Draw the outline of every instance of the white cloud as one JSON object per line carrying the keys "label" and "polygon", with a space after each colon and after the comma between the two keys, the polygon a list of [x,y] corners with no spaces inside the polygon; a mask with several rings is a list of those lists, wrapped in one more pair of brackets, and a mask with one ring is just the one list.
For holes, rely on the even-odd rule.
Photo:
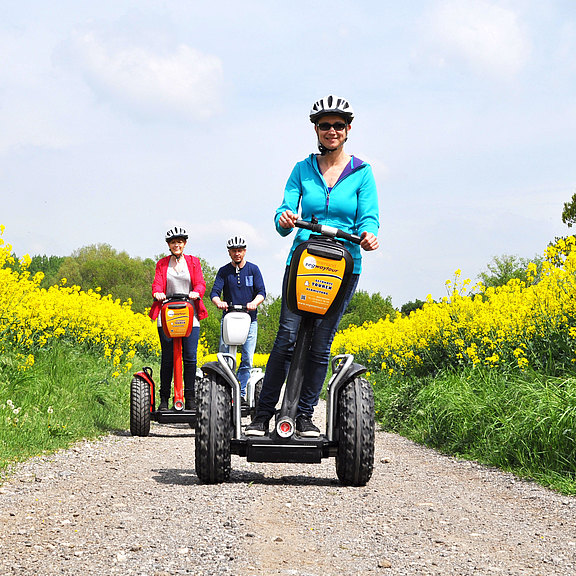
{"label": "white cloud", "polygon": [[220,59],[215,56],[202,53],[182,43],[170,52],[154,52],[147,48],[132,44],[121,43],[106,39],[92,32],[75,35],[73,42],[63,52],[66,58],[91,87],[96,94],[112,100],[145,117],[166,119],[167,116],[192,120],[204,120],[219,113],[223,79],[223,71]]}
{"label": "white cloud", "polygon": [[575,57],[576,53],[576,22],[572,21],[567,21],[562,23],[558,33],[558,41],[556,59],[560,65],[560,71],[565,70],[568,74],[573,75],[576,70],[576,61]]}
{"label": "white cloud", "polygon": [[387,163],[380,159],[381,158],[372,157],[368,154],[359,153],[359,157],[367,162],[371,165],[373,173],[377,181],[384,181],[390,176],[391,170]]}
{"label": "white cloud", "polygon": [[[60,149],[65,147],[69,141],[68,135],[64,133],[55,113],[38,106],[34,98],[29,95],[22,96],[11,94],[5,96],[3,101],[10,106],[4,106],[0,111],[0,122],[3,128],[0,134],[0,154],[20,147],[27,146],[50,149]],[[55,107],[59,106],[56,101]],[[43,104],[47,101],[45,97]]]}
{"label": "white cloud", "polygon": [[247,244],[253,247],[265,247],[267,242],[263,236],[261,231],[248,222],[234,219],[221,219],[221,220],[197,223],[190,227],[193,237],[198,240],[208,240],[217,246],[224,248],[227,240],[234,235],[241,236],[246,240]]}
{"label": "white cloud", "polygon": [[427,53],[427,59],[437,66],[447,66],[449,63],[463,61],[476,70],[498,76],[514,75],[521,71],[526,63],[530,52],[530,43],[519,21],[518,15],[512,10],[486,0],[442,0],[425,20],[425,25],[431,35],[432,51]]}

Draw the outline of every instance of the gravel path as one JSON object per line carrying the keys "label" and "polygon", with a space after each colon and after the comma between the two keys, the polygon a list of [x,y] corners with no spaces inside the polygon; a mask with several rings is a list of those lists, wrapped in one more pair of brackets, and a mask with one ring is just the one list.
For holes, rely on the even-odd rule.
{"label": "gravel path", "polygon": [[389,576],[428,575],[576,575],[576,498],[562,496],[498,471],[444,456],[399,437],[378,431],[373,479],[363,488],[342,487],[336,480],[334,460],[324,460],[320,465],[281,465],[249,463],[233,455],[231,482],[216,486],[200,485],[194,471],[194,434],[187,425],[153,425],[149,438],[136,438],[125,434],[113,435],[19,465],[0,489],[0,575],[136,575],[140,576],[197,575]]}

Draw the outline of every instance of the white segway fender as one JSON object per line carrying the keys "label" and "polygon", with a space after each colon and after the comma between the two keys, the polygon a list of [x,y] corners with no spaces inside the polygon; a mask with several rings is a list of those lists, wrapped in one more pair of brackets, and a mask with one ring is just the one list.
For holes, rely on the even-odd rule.
{"label": "white segway fender", "polygon": [[354,362],[354,356],[349,354],[336,355],[332,360],[332,368],[333,374],[329,382],[327,390],[328,394],[326,409],[327,409],[327,419],[326,435],[329,441],[334,440],[334,431],[336,407],[336,402],[338,391],[348,382],[367,371],[366,367]]}
{"label": "white segway fender", "polygon": [[240,385],[235,376],[226,359],[231,355],[223,353],[217,353],[218,362],[209,362],[203,365],[202,370],[204,374],[214,373],[221,377],[225,384],[230,387],[232,393],[232,397],[234,405],[233,414],[235,439],[241,437],[241,402]]}
{"label": "white segway fender", "polygon": [[261,368],[252,368],[251,370],[249,379],[247,383],[246,390],[246,400],[250,408],[254,408],[256,405],[258,399],[257,394],[261,388],[261,383],[264,378],[264,374]]}

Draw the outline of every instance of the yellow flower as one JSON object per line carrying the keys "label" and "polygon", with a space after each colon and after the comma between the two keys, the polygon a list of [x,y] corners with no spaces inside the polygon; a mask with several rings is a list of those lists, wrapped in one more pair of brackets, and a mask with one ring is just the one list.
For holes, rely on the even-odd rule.
{"label": "yellow flower", "polygon": [[[525,283],[515,279],[504,286],[488,289],[480,283],[470,289],[470,280],[460,281],[461,271],[457,270],[453,281],[445,282],[450,289],[449,297],[435,303],[429,294],[422,309],[405,316],[384,319],[359,328],[351,327],[336,334],[332,348],[332,354],[352,353],[373,372],[381,371],[396,375],[433,373],[440,368],[467,363],[471,366],[484,365],[492,369],[514,366],[523,369],[531,365],[535,366],[549,355],[548,342],[564,342],[571,361],[576,353],[576,273],[576,239],[572,236],[567,240],[545,250],[546,258],[537,282]],[[528,265],[528,272],[535,277],[537,271],[536,264]]]}

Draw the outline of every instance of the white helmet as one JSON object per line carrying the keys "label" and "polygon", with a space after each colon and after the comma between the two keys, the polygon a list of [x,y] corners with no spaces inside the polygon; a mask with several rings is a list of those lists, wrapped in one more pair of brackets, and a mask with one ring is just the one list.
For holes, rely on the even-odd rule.
{"label": "white helmet", "polygon": [[187,231],[183,228],[176,226],[166,231],[165,238],[166,242],[170,242],[172,240],[176,238],[182,238],[187,241],[188,235]]}
{"label": "white helmet", "polygon": [[310,121],[315,124],[318,119],[322,116],[330,114],[340,115],[349,124],[351,124],[354,117],[354,112],[350,104],[346,99],[333,95],[329,95],[314,103],[310,112]]}
{"label": "white helmet", "polygon": [[227,242],[226,246],[228,250],[236,248],[246,248],[246,243],[245,239],[239,236],[234,236],[230,238],[229,238]]}

